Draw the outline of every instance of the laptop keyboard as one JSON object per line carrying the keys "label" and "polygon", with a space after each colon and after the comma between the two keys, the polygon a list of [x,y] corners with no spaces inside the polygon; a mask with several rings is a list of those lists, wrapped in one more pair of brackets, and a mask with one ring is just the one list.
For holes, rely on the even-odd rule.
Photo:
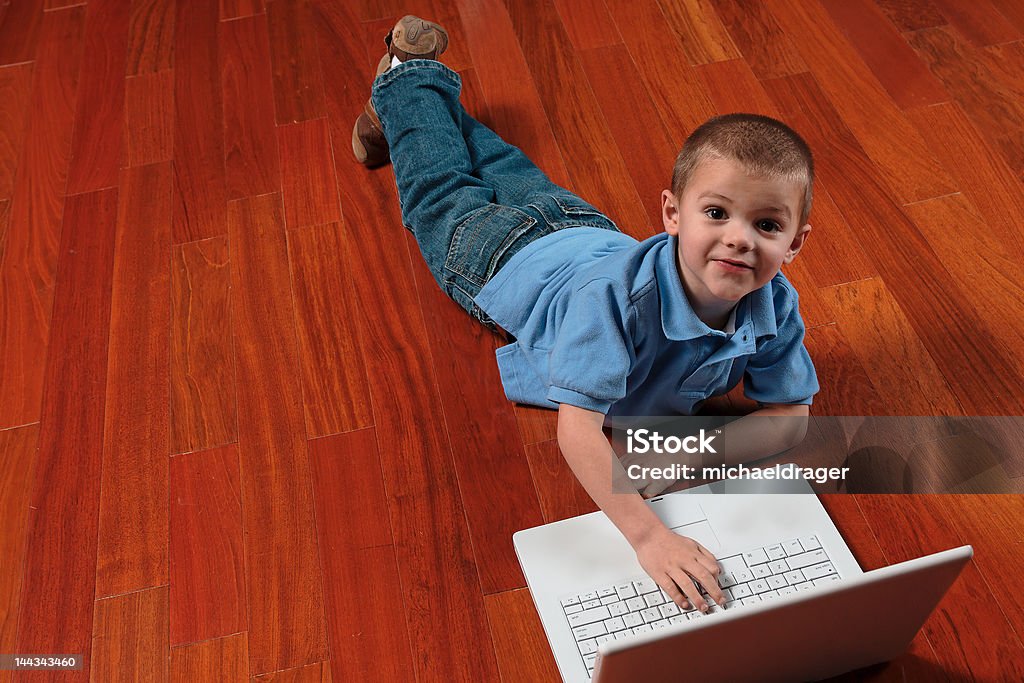
{"label": "laptop keyboard", "polygon": [[[722,612],[722,607],[712,606],[706,615],[694,609],[681,610],[648,576],[565,598],[561,604],[588,672],[592,674],[599,644]],[[725,609],[747,605],[813,588],[840,578],[816,536],[807,536],[718,559],[721,570],[719,582],[726,599]]]}

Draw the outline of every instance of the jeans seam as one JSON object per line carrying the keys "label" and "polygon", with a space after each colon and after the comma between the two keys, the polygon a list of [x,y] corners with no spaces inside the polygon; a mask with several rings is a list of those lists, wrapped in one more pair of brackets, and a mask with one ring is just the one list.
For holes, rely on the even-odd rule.
{"label": "jeans seam", "polygon": [[373,90],[377,90],[388,85],[398,77],[408,71],[413,71],[423,69],[436,70],[440,76],[442,76],[455,85],[460,85],[460,78],[456,73],[440,62],[433,60],[422,60],[412,60],[399,65],[386,71],[377,78],[372,87]]}

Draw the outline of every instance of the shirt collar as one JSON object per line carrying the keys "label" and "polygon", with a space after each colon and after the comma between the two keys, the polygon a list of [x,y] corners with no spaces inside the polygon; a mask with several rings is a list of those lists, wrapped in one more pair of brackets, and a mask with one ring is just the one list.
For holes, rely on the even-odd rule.
{"label": "shirt collar", "polygon": [[[673,340],[682,341],[705,336],[726,335],[723,331],[713,330],[697,317],[685,294],[676,262],[677,236],[669,235],[657,257],[655,268],[660,298],[662,325],[666,337]],[[733,310],[733,329],[739,329],[749,322],[753,328],[754,337],[777,336],[771,281],[765,285],[744,297]]]}

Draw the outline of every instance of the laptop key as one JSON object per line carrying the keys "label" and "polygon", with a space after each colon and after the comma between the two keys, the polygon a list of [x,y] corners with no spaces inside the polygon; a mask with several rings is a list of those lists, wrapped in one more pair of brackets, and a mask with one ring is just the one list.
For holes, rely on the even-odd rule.
{"label": "laptop key", "polygon": [[836,574],[833,574],[828,576],[814,580],[813,583],[816,587],[824,584],[828,584],[837,581],[841,581],[840,577]]}
{"label": "laptop key", "polygon": [[763,593],[769,591],[770,587],[766,581],[762,579],[758,579],[748,584],[752,593],[757,594]]}
{"label": "laptop key", "polygon": [[604,634],[606,635],[598,636],[595,640],[598,646],[608,642],[615,640],[614,636],[610,634]]}
{"label": "laptop key", "polygon": [[757,549],[749,552],[743,553],[743,558],[749,567],[754,565],[768,562],[769,558],[763,549]]}
{"label": "laptop key", "polygon": [[568,616],[569,623],[571,627],[581,626],[602,621],[611,617],[608,608],[604,606],[599,607],[574,614]]}
{"label": "laptop key", "polygon": [[820,542],[818,540],[816,536],[806,536],[799,539],[804,549],[808,551],[816,549],[821,548]]}
{"label": "laptop key", "polygon": [[783,596],[793,594],[797,592],[795,588],[791,586],[786,586],[778,589],[779,596]]}
{"label": "laptop key", "polygon": [[578,603],[565,607],[564,610],[567,615],[570,615],[582,611],[583,609],[582,605]]}
{"label": "laptop key", "polygon": [[648,593],[658,590],[658,585],[651,578],[647,578],[639,580],[633,582],[634,587],[638,595],[642,595]]}
{"label": "laptop key", "polygon": [[765,550],[770,560],[775,561],[785,558],[787,556],[786,552],[781,544],[778,544],[767,547]]}
{"label": "laptop key", "polygon": [[669,618],[680,614],[680,610],[678,606],[673,602],[669,602],[660,606],[659,608],[662,614],[665,618]]}
{"label": "laptop key", "polygon": [[666,601],[663,597],[660,592],[645,594],[643,597],[648,607],[654,607],[664,603]]}
{"label": "laptop key", "polygon": [[637,627],[643,623],[643,619],[639,612],[629,613],[630,614],[623,615],[623,621],[625,626],[631,628]]}
{"label": "laptop key", "polygon": [[798,569],[785,573],[783,576],[785,578],[789,585],[794,585],[805,582],[805,578],[802,571]]}
{"label": "laptop key", "polygon": [[807,580],[812,580],[837,573],[834,567],[829,561],[824,563],[804,568],[803,572]]}
{"label": "laptop key", "polygon": [[606,634],[606,630],[602,621],[595,623],[577,627],[572,630],[577,641],[592,638]]}
{"label": "laptop key", "polygon": [[741,599],[752,595],[752,591],[748,584],[742,584],[732,587],[731,589],[734,599]]}
{"label": "laptop key", "polygon": [[620,601],[620,602],[613,603],[607,606],[610,614],[614,617],[615,616],[621,616],[628,613],[629,610],[625,602]]}
{"label": "laptop key", "polygon": [[624,583],[616,586],[616,592],[621,600],[626,600],[637,595],[636,591],[632,583]]}
{"label": "laptop key", "polygon": [[615,603],[619,601],[619,597],[613,592],[611,595],[603,596],[600,600],[600,604],[605,605],[609,605]]}
{"label": "laptop key", "polygon": [[597,652],[589,654],[584,656],[584,661],[588,668],[588,669],[592,669],[597,656]]}
{"label": "laptop key", "polygon": [[753,579],[754,577],[751,571],[747,569],[743,570],[738,570],[734,572],[734,578],[737,583],[744,583],[749,581]]}
{"label": "laptop key", "polygon": [[781,559],[770,563],[768,566],[772,574],[782,574],[792,569],[785,559]]}
{"label": "laptop key", "polygon": [[580,596],[580,601],[585,602],[599,599],[599,595],[596,591],[592,591],[584,594]]}
{"label": "laptop key", "polygon": [[601,603],[599,599],[593,599],[595,600],[590,600],[582,603],[583,610],[586,610],[601,606]]}
{"label": "laptop key", "polygon": [[787,586],[787,582],[783,576],[774,575],[767,578],[766,580],[772,589],[779,589]]}
{"label": "laptop key", "polygon": [[592,638],[577,642],[582,656],[598,651],[598,645],[596,639]]}
{"label": "laptop key", "polygon": [[599,598],[603,598],[616,595],[616,591],[615,591],[614,587],[607,587],[609,588],[604,588],[597,591]]}
{"label": "laptop key", "polygon": [[642,596],[637,596],[626,601],[626,604],[629,609],[629,611],[634,612],[644,609],[648,606],[646,602]]}
{"label": "laptop key", "polygon": [[806,553],[788,558],[788,562],[791,568],[798,569],[828,561],[829,559],[822,549],[817,549]]}
{"label": "laptop key", "polygon": [[720,587],[724,589],[728,588],[736,584],[736,580],[731,572],[725,572],[720,575],[718,581]]}
{"label": "laptop key", "polygon": [[755,566],[751,568],[751,572],[755,578],[759,579],[763,579],[769,576],[773,573],[768,564],[755,565]]}
{"label": "laptop key", "polygon": [[649,624],[654,629],[659,629],[667,627],[669,623],[667,619],[663,619]]}
{"label": "laptop key", "polygon": [[578,596],[572,596],[562,600],[560,604],[564,607],[581,604]]}
{"label": "laptop key", "polygon": [[608,633],[612,633],[623,630],[625,627],[622,617],[614,617],[603,622]]}
{"label": "laptop key", "polygon": [[808,582],[801,583],[794,586],[798,591],[802,591],[809,590],[813,589],[813,583],[808,581]]}
{"label": "laptop key", "polygon": [[685,614],[679,614],[669,618],[669,624],[677,624],[684,623],[688,620]]}
{"label": "laptop key", "polygon": [[723,574],[724,573],[747,569],[747,565],[741,554],[717,560]]}
{"label": "laptop key", "polygon": [[652,623],[661,619],[662,618],[660,610],[656,607],[651,607],[639,612],[645,623]]}

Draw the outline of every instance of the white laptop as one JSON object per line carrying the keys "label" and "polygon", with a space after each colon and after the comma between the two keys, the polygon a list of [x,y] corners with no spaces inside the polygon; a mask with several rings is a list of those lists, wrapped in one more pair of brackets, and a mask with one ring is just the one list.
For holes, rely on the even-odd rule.
{"label": "white laptop", "polygon": [[974,552],[968,545],[864,573],[806,481],[729,480],[655,498],[647,502],[668,527],[699,542],[716,556],[723,571],[719,578],[728,602],[706,614],[680,611],[642,570],[631,547],[603,513],[598,512],[521,531],[514,535],[515,548],[561,675],[567,683],[645,681],[799,681],[818,680],[900,656]]}

